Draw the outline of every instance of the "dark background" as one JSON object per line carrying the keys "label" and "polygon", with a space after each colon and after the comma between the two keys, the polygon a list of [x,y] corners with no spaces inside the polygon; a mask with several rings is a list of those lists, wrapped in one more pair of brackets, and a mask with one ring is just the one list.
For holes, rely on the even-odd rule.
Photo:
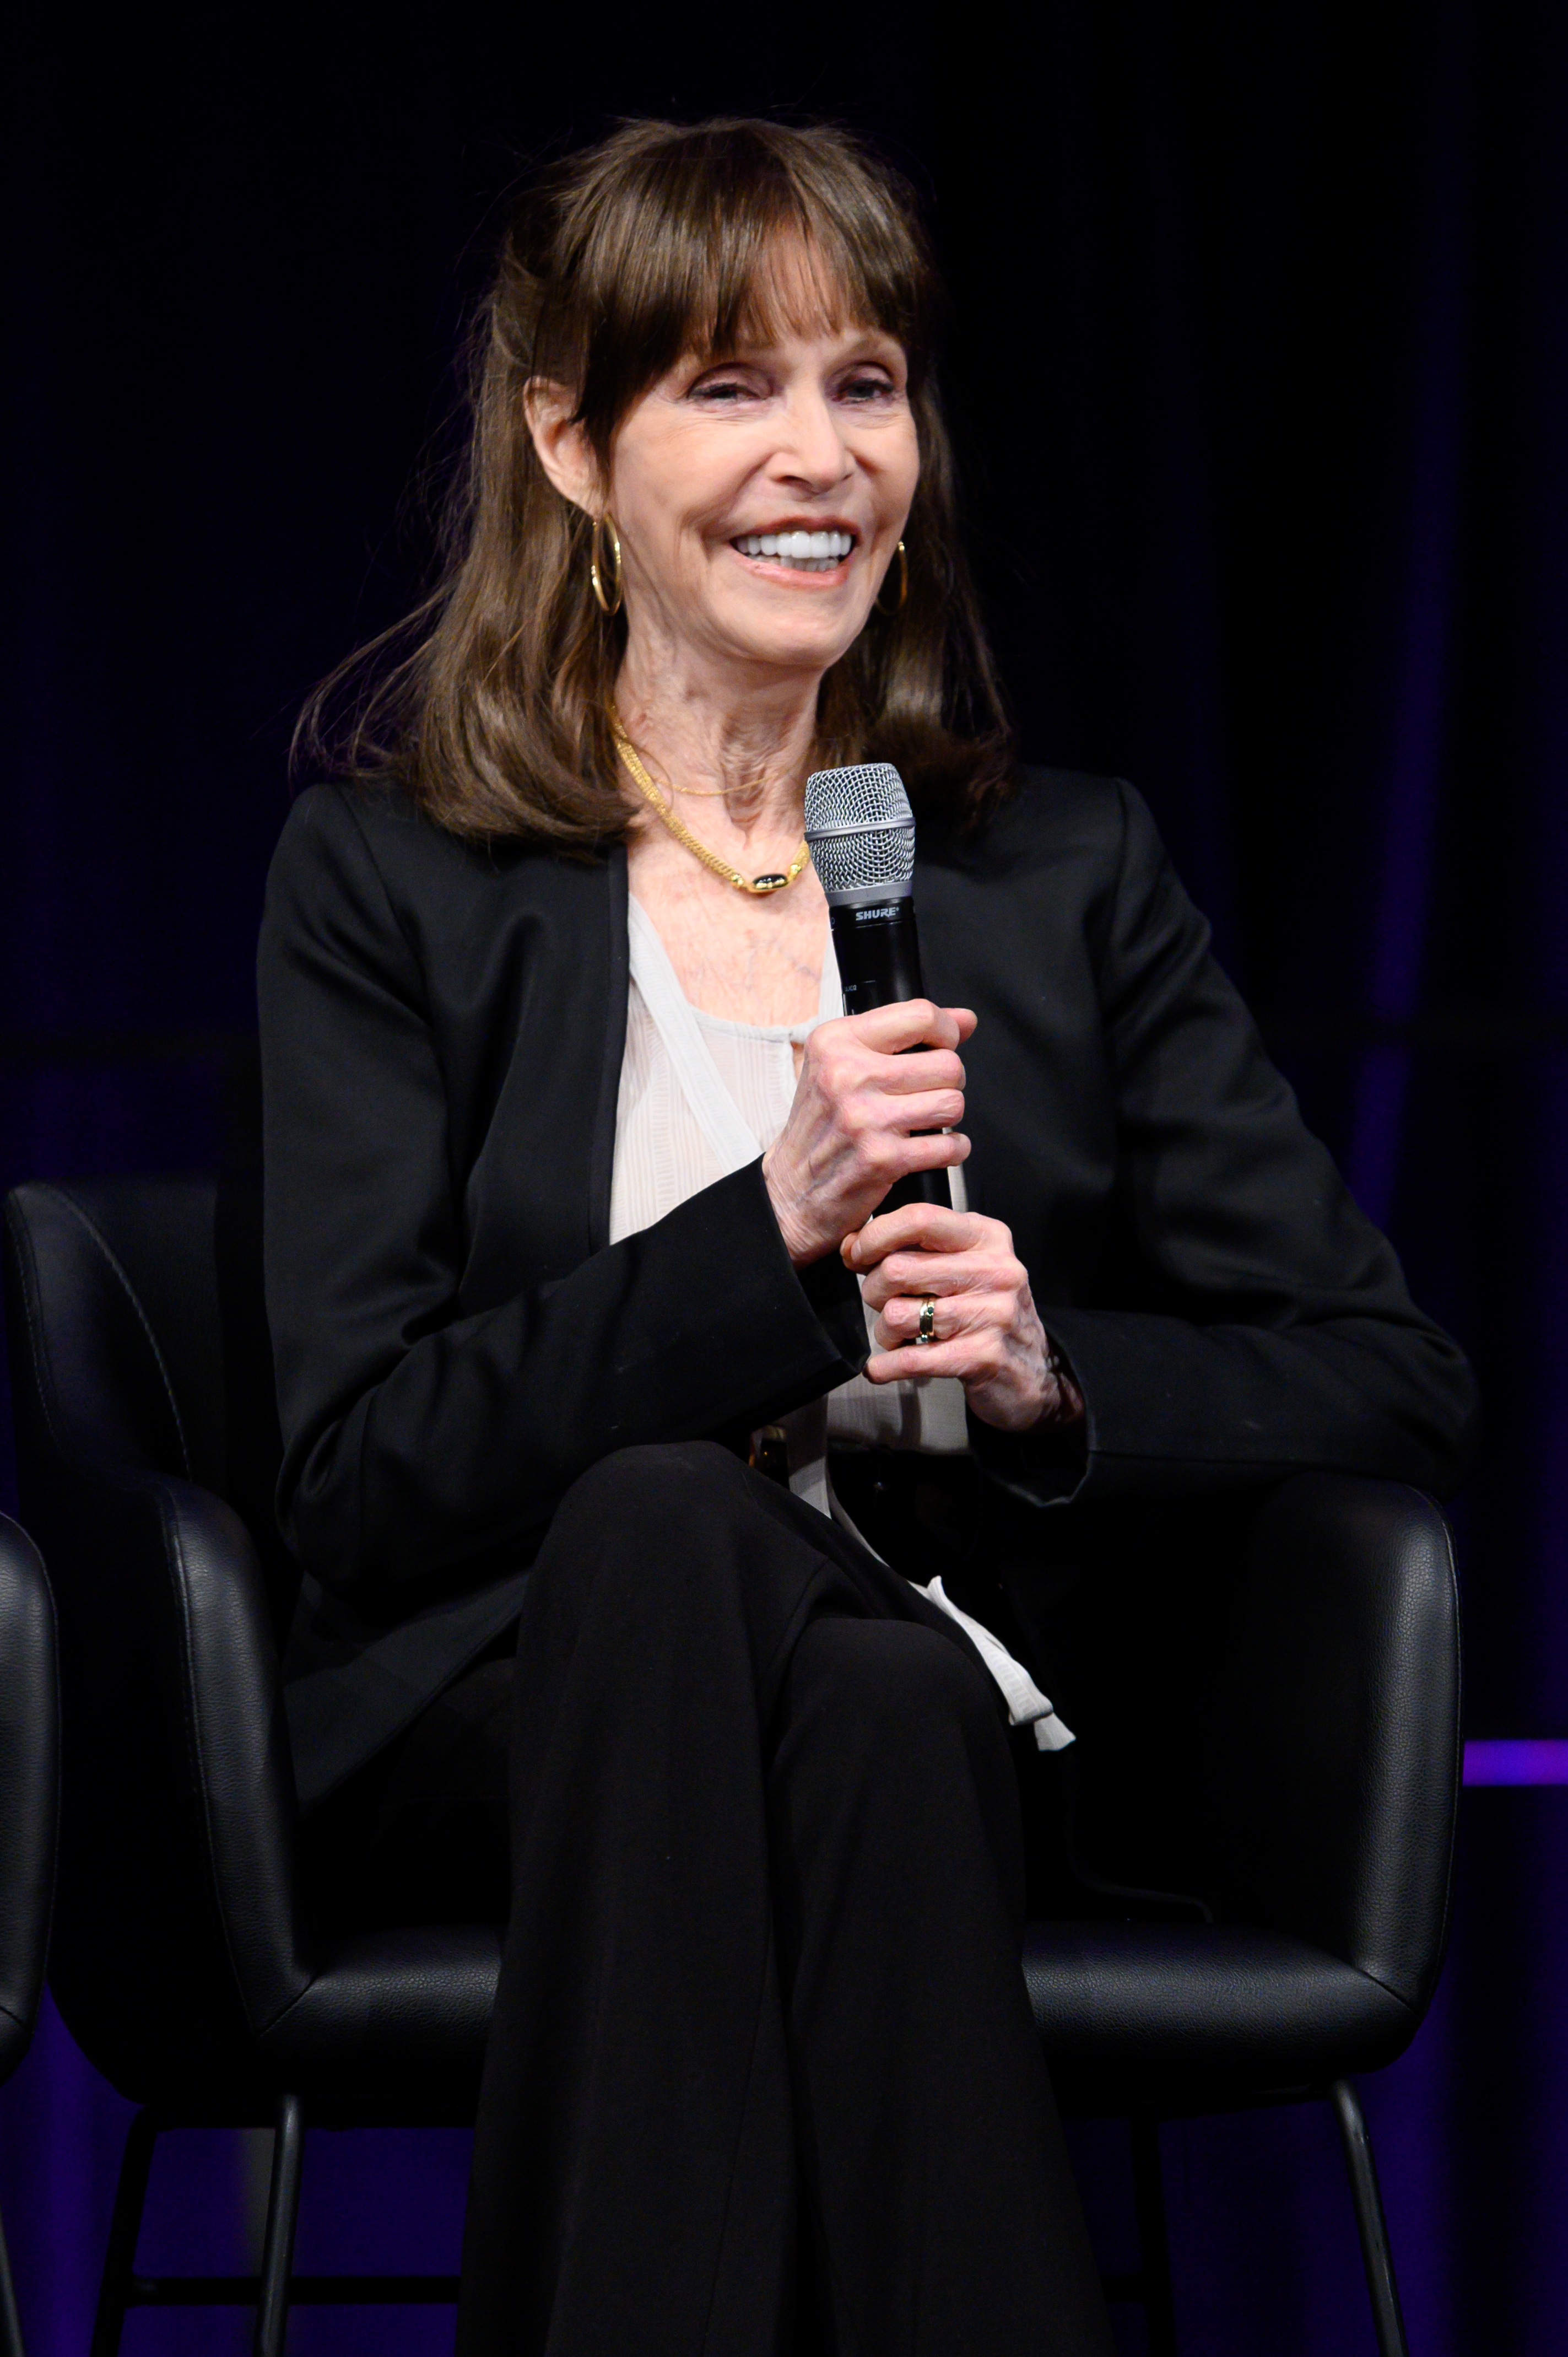
{"label": "dark background", "polygon": [[[454,344],[484,276],[505,190],[531,158],[629,113],[770,110],[843,120],[875,135],[921,190],[955,297],[945,371],[984,596],[1027,752],[1131,775],[1147,794],[1306,1109],[1403,1254],[1416,1293],[1472,1350],[1487,1401],[1486,1453],[1460,1509],[1471,1734],[1568,1735],[1568,1534],[1556,1484],[1568,1381],[1568,1216],[1561,1203],[1568,1103],[1568,13],[1527,0],[1223,11],[1187,5],[672,11],[607,1],[570,10],[166,19],[105,36],[58,7],[10,54],[4,440],[9,516],[0,820],[0,1181],[215,1164],[229,1075],[252,1027],[252,949],[265,864],[286,807],[285,748],[300,698],[343,651],[411,602],[429,555],[419,486],[453,442]],[[1408,2059],[1368,2090],[1418,2357],[1558,2350],[1568,2304],[1567,1793],[1552,1789],[1467,1793],[1456,1940],[1439,2007]],[[1327,2117],[1308,2111],[1166,2132],[1183,2344],[1198,2357],[1370,2351],[1352,2230]],[[52,2018],[0,2106],[0,2183],[34,2357],[82,2352],[125,2112]],[[301,2265],[451,2264],[462,2197],[463,2138],[317,2137],[307,2164]],[[250,2232],[258,2153],[241,2138],[189,2137],[155,2179],[148,2251],[172,2264],[221,2259]],[[447,2348],[448,2313],[299,2315],[295,2348]],[[133,2318],[126,2351],[241,2348],[239,2316]],[[1130,2232],[1113,2136],[1082,2146],[1108,2260]]]}

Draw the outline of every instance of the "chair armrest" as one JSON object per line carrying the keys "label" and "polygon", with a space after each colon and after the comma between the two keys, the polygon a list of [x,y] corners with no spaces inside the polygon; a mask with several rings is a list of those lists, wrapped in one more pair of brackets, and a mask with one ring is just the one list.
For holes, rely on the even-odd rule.
{"label": "chair armrest", "polygon": [[56,1865],[59,1785],[59,1696],[55,1613],[41,1556],[26,1532],[0,1514],[0,2079],[8,2076],[26,2052],[34,2030],[43,1985]]}
{"label": "chair armrest", "polygon": [[1421,2014],[1434,1990],[1445,1942],[1460,1767],[1458,1609],[1451,1542],[1444,1518],[1430,1499],[1402,1485],[1326,1473],[1288,1479],[1264,1501],[1252,1530],[1236,1596],[1232,1650],[1217,1688],[1212,1809],[1230,1913],[1303,1936],[1367,1973]]}
{"label": "chair armrest", "polygon": [[51,1979],[69,2023],[91,2058],[128,2094],[190,2083],[242,2062],[257,2036],[309,1983],[295,1919],[293,1776],[263,1575],[249,1534],[228,1505],[198,1485],[153,1472],[78,1466],[47,1483],[32,1516],[48,1531],[60,1619],[64,1779],[59,1888]]}

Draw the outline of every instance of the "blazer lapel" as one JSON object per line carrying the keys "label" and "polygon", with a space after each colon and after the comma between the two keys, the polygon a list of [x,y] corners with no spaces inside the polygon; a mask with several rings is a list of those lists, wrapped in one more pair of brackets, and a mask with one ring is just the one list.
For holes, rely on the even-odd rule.
{"label": "blazer lapel", "polygon": [[608,1244],[613,1168],[620,1072],[625,1051],[629,978],[628,919],[628,875],[625,845],[612,845],[606,862],[606,889],[602,897],[603,915],[607,931],[602,1054],[599,1068],[589,1167],[589,1252],[597,1252]]}
{"label": "blazer lapel", "polygon": [[[466,1180],[469,1235],[463,1307],[474,1310],[510,1297],[525,1270],[542,1283],[565,1275],[607,1241],[610,1179],[627,1001],[626,861],[618,845],[593,863],[535,856],[519,863],[506,886],[511,902],[496,955],[511,977],[511,1004],[500,1012],[500,984],[487,982],[499,1015],[487,1043],[470,1010],[481,1003],[477,991],[454,1022],[453,1060],[472,1054],[466,1084],[475,1103],[468,1127],[483,1139]],[[482,1049],[503,1064],[494,1107],[484,1106]]]}

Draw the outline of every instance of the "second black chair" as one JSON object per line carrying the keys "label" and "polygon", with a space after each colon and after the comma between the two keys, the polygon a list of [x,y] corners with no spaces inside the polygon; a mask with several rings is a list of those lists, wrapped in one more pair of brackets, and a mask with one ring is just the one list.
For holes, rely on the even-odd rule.
{"label": "second black chair", "polygon": [[[226,1497],[225,1380],[211,1187],[157,1183],[20,1189],[7,1203],[7,1308],[24,1509],[56,1558],[65,1739],[59,1886],[50,1979],[61,2013],[85,2054],[122,2093],[142,2106],[126,2144],[94,2334],[92,2357],[113,2357],[126,2305],[257,2300],[257,2350],[279,2357],[290,2300],[452,2298],[449,2277],[291,2277],[305,2126],[471,2122],[499,1964],[499,1933],[493,1924],[395,1930],[340,1942],[318,1939],[301,1915],[294,1881],[295,1803],[268,1589],[257,1545]],[[153,2144],[165,2127],[272,2125],[277,2132],[261,2278],[148,2278],[135,2274],[134,2253]]]}
{"label": "second black chair", "polygon": [[[5,1515],[0,1515],[0,2083],[9,2080],[29,2050],[42,2000],[55,1870],[59,1771],[57,1652],[53,1607],[42,1561],[29,1536]],[[22,2335],[5,2235],[0,2229],[0,2357],[23,2357]]]}

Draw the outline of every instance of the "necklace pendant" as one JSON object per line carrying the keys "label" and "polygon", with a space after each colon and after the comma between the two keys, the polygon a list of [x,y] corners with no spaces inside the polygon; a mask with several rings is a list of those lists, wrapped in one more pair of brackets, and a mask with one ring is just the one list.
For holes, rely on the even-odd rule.
{"label": "necklace pendant", "polygon": [[789,880],[789,877],[782,873],[767,873],[753,878],[750,889],[756,894],[768,895],[786,888]]}

